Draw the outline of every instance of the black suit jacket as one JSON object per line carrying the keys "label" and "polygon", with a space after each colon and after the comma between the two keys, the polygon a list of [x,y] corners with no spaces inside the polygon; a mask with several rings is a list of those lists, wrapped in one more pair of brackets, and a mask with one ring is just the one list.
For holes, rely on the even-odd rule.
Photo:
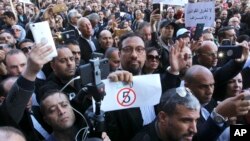
{"label": "black suit jacket", "polygon": [[78,31],[73,25],[69,24],[67,28],[66,27],[65,31],[74,30],[75,34],[75,36],[72,36],[68,38],[71,39],[75,40],[79,38],[80,36]]}
{"label": "black suit jacket", "polygon": [[[85,61],[87,63],[89,62],[89,58],[90,59],[93,52],[90,45],[87,40],[83,38],[80,36],[78,39],[79,44],[81,52],[81,59]],[[99,49],[97,45],[97,41],[96,39],[92,39],[92,40],[96,47],[96,50],[100,50]]]}

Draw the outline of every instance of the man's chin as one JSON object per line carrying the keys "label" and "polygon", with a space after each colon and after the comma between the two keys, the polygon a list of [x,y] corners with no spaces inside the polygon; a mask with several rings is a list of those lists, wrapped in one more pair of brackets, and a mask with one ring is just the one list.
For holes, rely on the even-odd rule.
{"label": "man's chin", "polygon": [[139,75],[141,73],[141,69],[139,68],[130,68],[126,71],[128,71],[134,75]]}

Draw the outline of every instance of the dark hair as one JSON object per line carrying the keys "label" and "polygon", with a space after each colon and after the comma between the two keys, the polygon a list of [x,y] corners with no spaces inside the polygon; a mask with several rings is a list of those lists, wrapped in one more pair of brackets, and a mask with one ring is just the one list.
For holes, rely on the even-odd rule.
{"label": "dark hair", "polygon": [[10,18],[14,18],[12,19],[16,20],[16,18],[13,12],[10,11],[6,11],[2,14]]}
{"label": "dark hair", "polygon": [[25,39],[21,40],[18,44],[17,48],[20,49],[20,46],[24,43],[25,43],[29,42],[34,43],[32,40],[28,39]]}
{"label": "dark hair", "polygon": [[237,38],[237,42],[240,42],[238,43],[245,41],[249,42],[250,41],[250,37],[248,35],[244,34],[245,35],[241,35]]}
{"label": "dark hair", "polygon": [[39,95],[38,100],[38,101],[40,105],[40,109],[43,115],[45,113],[42,102],[44,100],[48,97],[57,93],[64,95],[65,95],[65,96],[68,100],[68,96],[64,93],[60,91],[57,89],[52,89],[48,90],[48,91],[44,93]]}
{"label": "dark hair", "polygon": [[[199,110],[200,106],[200,104],[198,100],[187,88],[183,87],[179,87],[177,88],[173,88],[168,90],[162,94],[159,105],[158,106],[158,113],[159,111],[163,111],[166,113],[170,116],[174,115],[174,114],[176,111],[176,107],[179,105],[185,106],[186,108],[194,110]],[[182,95],[183,94],[185,95]]]}
{"label": "dark hair", "polygon": [[64,44],[67,46],[68,45],[72,45],[70,44],[74,45],[78,45],[79,47],[79,42],[78,41],[73,39],[70,39],[66,41],[65,42]]}
{"label": "dark hair", "polygon": [[[143,40],[142,36],[140,34],[133,32],[129,32],[125,34],[120,37],[118,44],[119,50],[123,49],[122,48],[122,43],[125,39],[133,37],[138,37],[142,39]],[[144,44],[145,46],[145,43]]]}

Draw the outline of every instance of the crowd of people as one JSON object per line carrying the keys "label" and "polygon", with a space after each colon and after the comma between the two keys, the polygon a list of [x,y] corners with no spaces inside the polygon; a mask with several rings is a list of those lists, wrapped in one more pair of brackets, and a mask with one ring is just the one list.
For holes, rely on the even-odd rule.
{"label": "crowd of people", "polygon": [[[196,27],[185,27],[185,11],[184,6],[174,5],[164,5],[162,10],[153,8],[153,0],[33,0],[29,3],[25,3],[14,0],[1,0],[0,5],[0,138],[6,141],[73,141],[93,140],[116,141],[176,141],[180,140],[209,141],[230,141],[230,125],[241,124],[250,124],[250,102],[246,97],[250,97],[250,59],[249,55],[250,43],[250,0],[214,0],[215,8],[215,17],[214,24],[209,27],[204,27],[201,36],[195,39]],[[115,82],[120,81],[131,83],[134,76],[142,75],[159,74],[161,83],[162,92],[159,104],[152,106],[145,106],[105,112],[104,121],[105,127],[98,131],[92,121],[85,113],[91,108],[93,93],[84,87],[78,79],[79,74],[84,73],[80,66],[91,62],[90,60],[98,56],[100,58],[107,58],[110,69],[108,80]],[[29,28],[30,23],[48,21],[56,47],[57,56],[51,59],[47,58],[54,49],[45,42],[35,42],[32,32]],[[218,52],[226,44],[241,51],[238,58],[230,58],[229,53],[221,58]],[[189,3],[205,2],[210,0],[189,0]]]}

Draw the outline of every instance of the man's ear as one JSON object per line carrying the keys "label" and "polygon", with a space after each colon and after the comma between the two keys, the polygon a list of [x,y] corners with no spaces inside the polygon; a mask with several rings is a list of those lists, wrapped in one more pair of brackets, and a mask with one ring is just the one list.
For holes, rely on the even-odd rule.
{"label": "man's ear", "polygon": [[168,115],[163,111],[160,111],[158,114],[158,120],[161,124],[166,126],[167,124],[168,119]]}

